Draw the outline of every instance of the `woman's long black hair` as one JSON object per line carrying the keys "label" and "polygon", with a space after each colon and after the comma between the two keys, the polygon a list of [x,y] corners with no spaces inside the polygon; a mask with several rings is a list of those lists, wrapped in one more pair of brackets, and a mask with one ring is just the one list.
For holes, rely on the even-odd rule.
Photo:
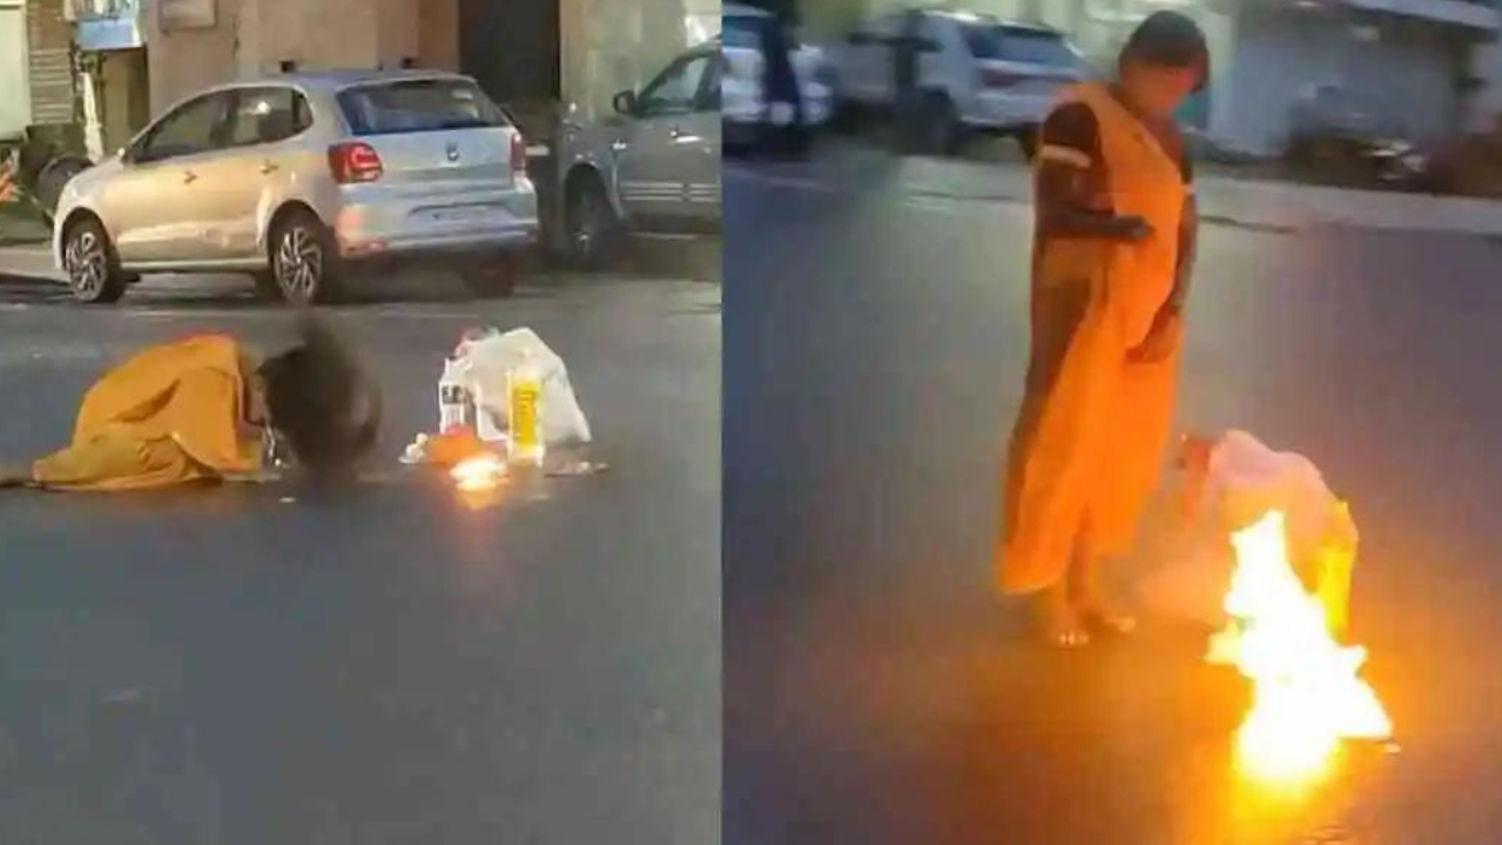
{"label": "woman's long black hair", "polygon": [[325,322],[308,314],[298,322],[298,341],[293,347],[266,360],[259,369],[266,386],[266,403],[271,425],[286,440],[298,463],[313,476],[328,477],[349,473],[370,450],[377,440],[382,414],[381,394],[375,382],[363,370],[350,350]]}

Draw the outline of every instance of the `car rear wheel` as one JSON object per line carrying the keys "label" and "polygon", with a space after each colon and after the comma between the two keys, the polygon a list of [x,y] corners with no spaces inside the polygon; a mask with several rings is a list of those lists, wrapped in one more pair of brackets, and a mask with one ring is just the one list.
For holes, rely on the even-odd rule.
{"label": "car rear wheel", "polygon": [[922,124],[923,128],[922,152],[932,155],[946,156],[954,154],[960,148],[963,135],[956,108],[948,96],[943,94],[934,94],[926,99]]}
{"label": "car rear wheel", "polygon": [[592,175],[578,177],[571,185],[567,196],[566,216],[567,253],[574,264],[584,269],[599,270],[607,266],[616,255],[621,235],[621,222],[598,178]]}
{"label": "car rear wheel", "polygon": [[340,260],[329,229],[312,213],[299,210],[287,214],[274,228],[271,240],[271,275],[283,300],[293,305],[309,305],[336,301],[340,293]]}
{"label": "car rear wheel", "polygon": [[81,302],[92,304],[108,304],[117,302],[123,295],[127,286],[127,280],[120,267],[118,258],[105,230],[97,219],[90,217],[71,224],[64,239],[64,266],[74,298]]}
{"label": "car rear wheel", "polygon": [[473,295],[483,298],[509,298],[514,292],[520,270],[518,256],[510,253],[500,253],[466,268],[463,273],[464,284]]}

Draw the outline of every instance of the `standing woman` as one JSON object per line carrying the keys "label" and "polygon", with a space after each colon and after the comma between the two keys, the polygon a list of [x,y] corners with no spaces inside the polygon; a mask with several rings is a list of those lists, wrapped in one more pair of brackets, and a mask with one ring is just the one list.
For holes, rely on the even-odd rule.
{"label": "standing woman", "polygon": [[1206,83],[1209,62],[1205,37],[1191,18],[1163,11],[1144,20],[1121,51],[1115,83],[1085,83],[1068,90],[1042,125],[1036,180],[1036,225],[1031,290],[1032,342],[1025,397],[1012,434],[1004,481],[1004,511],[996,558],[999,585],[1005,592],[1038,594],[1045,634],[1053,644],[1069,648],[1086,644],[1094,633],[1127,633],[1134,621],[1108,609],[1097,579],[1102,561],[1130,549],[1139,517],[1154,486],[1170,426],[1182,327],[1181,310],[1190,285],[1197,223],[1190,167],[1173,114],[1187,97]]}

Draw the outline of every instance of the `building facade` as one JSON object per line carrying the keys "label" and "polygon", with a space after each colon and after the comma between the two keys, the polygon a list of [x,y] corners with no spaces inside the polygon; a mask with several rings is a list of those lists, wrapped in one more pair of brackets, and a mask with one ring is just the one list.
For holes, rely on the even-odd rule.
{"label": "building facade", "polygon": [[525,126],[545,126],[555,110],[572,106],[592,113],[607,106],[615,91],[637,86],[681,50],[718,32],[719,0],[154,0],[142,19],[149,67],[151,109],[154,113],[205,85],[292,69],[413,66],[458,70],[476,77],[490,95],[516,112]]}

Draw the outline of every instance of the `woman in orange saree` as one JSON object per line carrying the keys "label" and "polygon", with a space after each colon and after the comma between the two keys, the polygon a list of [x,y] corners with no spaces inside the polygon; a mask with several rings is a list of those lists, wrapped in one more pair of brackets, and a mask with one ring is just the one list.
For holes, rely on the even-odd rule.
{"label": "woman in orange saree", "polygon": [[1032,343],[1025,396],[1011,438],[1003,486],[1004,512],[995,555],[998,584],[1005,592],[1039,594],[1045,633],[1054,645],[1083,646],[1093,633],[1130,631],[1133,620],[1109,610],[1097,582],[1101,561],[1129,550],[1136,523],[1154,485],[1169,430],[1181,333],[1181,311],[1191,270],[1196,225],[1191,172],[1172,114],[1185,98],[1205,82],[1209,58],[1204,37],[1192,20],[1177,13],[1159,12],[1142,23],[1123,48],[1115,83],[1084,83],[1067,91],[1042,126],[1037,158],[1037,215],[1032,280]]}

